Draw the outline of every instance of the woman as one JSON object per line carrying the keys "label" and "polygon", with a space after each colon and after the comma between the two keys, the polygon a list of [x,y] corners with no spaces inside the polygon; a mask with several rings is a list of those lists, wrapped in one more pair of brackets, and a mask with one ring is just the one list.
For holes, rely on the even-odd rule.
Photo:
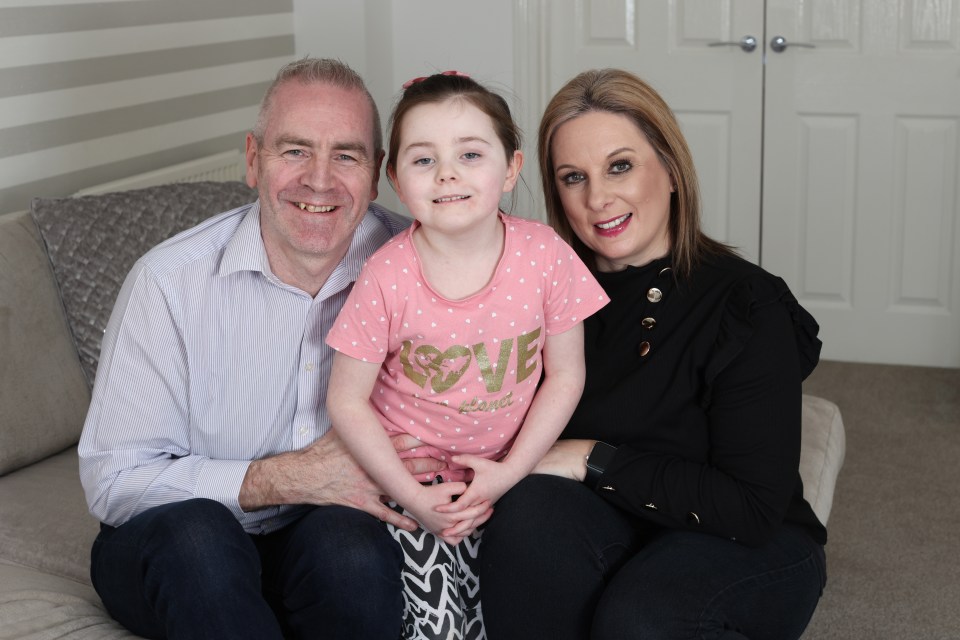
{"label": "woman", "polygon": [[583,398],[562,436],[532,474],[502,498],[484,534],[480,567],[485,625],[491,640],[514,638],[586,639],[671,638],[798,638],[807,625],[825,584],[824,529],[803,497],[799,472],[801,383],[818,362],[817,323],[797,302],[784,283],[705,235],[700,228],[698,183],[689,150],[671,110],[651,87],[626,71],[600,70],[581,73],[561,89],[547,106],[539,131],[539,161],[550,222],[593,269],[612,302],[585,322],[587,377]]}

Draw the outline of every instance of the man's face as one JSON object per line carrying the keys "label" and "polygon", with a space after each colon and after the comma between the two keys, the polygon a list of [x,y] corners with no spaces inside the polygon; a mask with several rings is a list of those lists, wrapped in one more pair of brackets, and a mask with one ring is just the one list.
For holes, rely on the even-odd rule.
{"label": "man's face", "polygon": [[290,273],[316,272],[319,266],[331,268],[345,255],[355,230],[376,194],[382,153],[375,152],[372,109],[363,93],[322,83],[306,84],[293,79],[278,87],[273,96],[261,145],[249,133],[246,141],[247,183],[259,191],[261,207],[261,232],[271,266],[277,276],[291,284]]}

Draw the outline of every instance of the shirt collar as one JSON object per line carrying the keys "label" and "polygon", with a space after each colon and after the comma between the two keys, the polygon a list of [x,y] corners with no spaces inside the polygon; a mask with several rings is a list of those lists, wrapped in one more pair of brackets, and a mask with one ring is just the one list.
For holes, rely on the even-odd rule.
{"label": "shirt collar", "polygon": [[[243,271],[261,272],[268,280],[284,287],[288,286],[281,282],[271,270],[262,237],[260,225],[260,203],[258,199],[248,210],[233,236],[226,246],[219,266],[218,275],[224,276]],[[345,256],[337,265],[316,297],[322,299],[342,289],[357,279],[363,265],[376,249],[390,238],[392,233],[382,221],[368,210],[354,234]]]}
{"label": "shirt collar", "polygon": [[258,199],[249,209],[240,223],[235,233],[226,246],[219,267],[218,276],[226,276],[243,271],[258,271],[271,278],[276,279],[270,268],[260,230],[260,203]]}

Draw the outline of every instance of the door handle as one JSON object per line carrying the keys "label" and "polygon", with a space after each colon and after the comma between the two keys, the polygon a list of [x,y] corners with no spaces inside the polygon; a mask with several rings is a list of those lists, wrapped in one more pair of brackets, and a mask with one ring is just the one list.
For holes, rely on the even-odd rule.
{"label": "door handle", "polygon": [[757,42],[756,38],[750,35],[746,35],[738,41],[721,41],[708,43],[708,46],[712,47],[723,46],[739,46],[743,51],[748,53],[753,51],[757,46]]}
{"label": "door handle", "polygon": [[783,37],[778,35],[772,38],[770,42],[770,46],[773,51],[777,53],[781,53],[789,47],[787,46],[811,48],[816,48],[816,45],[810,43],[796,42],[789,42]]}

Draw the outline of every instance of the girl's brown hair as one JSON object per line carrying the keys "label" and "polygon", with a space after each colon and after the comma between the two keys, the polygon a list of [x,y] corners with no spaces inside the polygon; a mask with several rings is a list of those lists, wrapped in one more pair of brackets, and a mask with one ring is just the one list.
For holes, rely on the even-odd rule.
{"label": "girl's brown hair", "polygon": [[505,150],[507,161],[511,162],[515,152],[521,148],[522,139],[520,131],[513,119],[509,107],[503,98],[467,76],[453,72],[436,74],[414,81],[406,87],[390,118],[390,130],[387,165],[388,175],[395,175],[397,156],[399,152],[400,136],[403,119],[412,108],[424,104],[441,103],[451,98],[462,99],[477,108],[491,119],[495,131]]}
{"label": "girl's brown hair", "polygon": [[548,219],[559,235],[574,247],[586,264],[596,267],[595,255],[575,235],[562,207],[553,168],[552,139],[559,126],[588,112],[609,112],[626,116],[637,126],[654,149],[676,186],[676,190],[671,199],[669,229],[674,272],[680,278],[686,278],[700,259],[709,254],[733,253],[732,249],[703,234],[700,219],[701,202],[697,177],[691,153],[672,110],[653,88],[631,73],[616,69],[601,69],[582,72],[564,85],[549,102],[540,123],[538,139],[538,158]]}

